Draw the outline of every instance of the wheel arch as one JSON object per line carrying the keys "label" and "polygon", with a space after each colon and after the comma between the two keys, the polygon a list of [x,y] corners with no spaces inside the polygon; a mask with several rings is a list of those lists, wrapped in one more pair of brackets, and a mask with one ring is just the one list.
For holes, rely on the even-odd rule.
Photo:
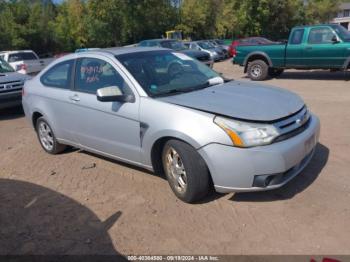
{"label": "wheel arch", "polygon": [[163,149],[166,142],[172,139],[181,141],[191,146],[196,150],[202,146],[195,140],[187,135],[177,131],[168,131],[170,132],[163,133],[153,138],[151,143],[147,146],[145,147],[149,147],[149,148],[145,150],[149,152],[145,154],[150,157],[149,158],[146,162],[151,163],[149,164],[153,167],[153,171],[158,174],[164,175],[164,172],[162,164],[161,154]]}
{"label": "wheel arch", "polygon": [[350,57],[348,57],[345,61],[343,66],[344,70],[348,70],[346,69],[350,68]]}
{"label": "wheel arch", "polygon": [[34,110],[31,117],[32,124],[34,128],[35,129],[36,129],[36,125],[37,121],[39,118],[44,116],[40,111],[36,110]]}
{"label": "wheel arch", "polygon": [[40,117],[44,117],[46,122],[50,125],[50,127],[55,134],[55,136],[57,132],[56,127],[57,126],[54,126],[52,122],[48,116],[42,111],[40,109],[34,108],[31,115],[31,121],[34,129],[36,129],[36,125],[37,121]]}
{"label": "wheel arch", "polygon": [[244,66],[244,73],[246,73],[249,62],[256,60],[262,60],[266,62],[266,63],[269,67],[273,67],[273,64],[271,60],[268,55],[264,52],[258,51],[260,52],[254,52],[248,55],[245,59],[243,64]]}

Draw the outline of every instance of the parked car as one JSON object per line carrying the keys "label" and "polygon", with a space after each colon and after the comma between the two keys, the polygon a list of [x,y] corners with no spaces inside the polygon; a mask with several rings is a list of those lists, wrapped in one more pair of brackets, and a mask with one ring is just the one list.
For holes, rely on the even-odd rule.
{"label": "parked car", "polygon": [[223,53],[225,57],[225,58],[229,58],[230,57],[229,50],[229,46],[224,44],[224,41],[223,40],[215,39],[211,39],[213,40],[208,40],[213,46],[220,49]]}
{"label": "parked car", "polygon": [[284,44],[280,44],[253,46],[241,46],[237,47],[237,54],[233,61],[239,65],[244,66],[244,70],[252,80],[265,80],[268,76],[275,77],[283,73],[284,69],[294,68],[297,69],[318,69],[345,70],[350,67],[350,32],[340,25],[334,24],[327,25],[305,26],[301,26],[293,28],[289,37],[288,43]]}
{"label": "parked car", "polygon": [[29,76],[17,73],[7,62],[0,58],[0,109],[21,105],[21,98],[22,88],[26,80],[30,78]]}
{"label": "parked car", "polygon": [[20,50],[18,51],[4,51],[0,52],[0,57],[10,64],[13,69],[19,73],[24,74],[28,74],[30,75],[38,73],[50,63],[55,59],[53,58],[40,59],[38,55],[33,51],[31,50]]}
{"label": "parked car", "polygon": [[231,57],[237,56],[236,55],[236,50],[237,46],[246,45],[261,45],[272,44],[276,44],[279,42],[274,42],[266,38],[262,37],[249,37],[245,38],[239,39],[233,41],[229,47],[229,53]]}
{"label": "parked car", "polygon": [[207,52],[205,52],[197,50],[190,50],[181,42],[177,40],[159,39],[153,39],[149,40],[145,40],[140,42],[138,46],[143,47],[160,47],[167,48],[180,52],[198,60],[210,67],[212,68],[213,66],[213,60]]}
{"label": "parked car", "polygon": [[185,42],[185,45],[190,49],[202,51],[207,52],[210,56],[215,62],[220,61],[225,59],[225,56],[223,51],[219,48],[217,48],[207,41],[194,41],[192,42]]}
{"label": "parked car", "polygon": [[224,80],[220,75],[208,67],[184,54],[167,49],[137,47],[100,50],[64,56],[58,59],[33,79],[25,83],[23,101],[23,105],[26,117],[36,130],[40,144],[47,153],[56,154],[61,152],[69,145],[146,168],[160,174],[165,174],[171,188],[178,198],[188,203],[204,198],[212,184],[218,192],[270,190],[281,187],[302,171],[312,158],[318,140],[320,127],[318,118],[310,112],[302,99],[297,95],[286,90],[244,82]]}

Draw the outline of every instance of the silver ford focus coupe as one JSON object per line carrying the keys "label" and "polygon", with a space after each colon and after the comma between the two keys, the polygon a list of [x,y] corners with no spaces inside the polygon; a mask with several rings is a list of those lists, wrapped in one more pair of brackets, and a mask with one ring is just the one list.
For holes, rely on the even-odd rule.
{"label": "silver ford focus coupe", "polygon": [[22,100],[26,116],[34,127],[41,145],[46,152],[53,154],[61,153],[67,145],[140,166],[166,176],[170,186],[177,197],[186,202],[194,202],[204,197],[213,186],[217,192],[258,191],[274,189],[282,186],[302,171],[312,158],[319,136],[320,124],[318,118],[310,112],[301,98],[295,94],[279,88],[226,79],[203,64],[183,54],[172,50],[157,48],[118,48],[92,51],[68,55],[58,59],[34,78],[25,83]]}

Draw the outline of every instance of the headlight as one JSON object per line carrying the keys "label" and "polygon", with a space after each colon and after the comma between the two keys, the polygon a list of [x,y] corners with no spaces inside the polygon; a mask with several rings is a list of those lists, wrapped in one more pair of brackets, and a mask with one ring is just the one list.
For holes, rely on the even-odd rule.
{"label": "headlight", "polygon": [[264,145],[269,144],[276,138],[279,134],[277,130],[274,126],[266,124],[258,124],[233,120],[227,118],[221,117],[215,117],[214,122],[225,131],[232,141],[234,146],[241,147],[251,147]]}

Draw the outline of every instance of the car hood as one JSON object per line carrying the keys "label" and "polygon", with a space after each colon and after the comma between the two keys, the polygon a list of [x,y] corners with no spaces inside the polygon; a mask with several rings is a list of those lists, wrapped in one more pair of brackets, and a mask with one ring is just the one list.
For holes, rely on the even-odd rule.
{"label": "car hood", "polygon": [[189,56],[193,58],[197,58],[200,57],[209,55],[207,53],[207,52],[200,51],[194,50],[181,50],[180,52]]}
{"label": "car hood", "polygon": [[0,83],[6,83],[14,81],[24,81],[29,79],[31,78],[27,75],[22,74],[15,72],[9,72],[7,73],[0,73]]}
{"label": "car hood", "polygon": [[298,95],[283,89],[269,86],[237,81],[232,81],[227,83],[214,86],[204,89],[187,93],[158,98],[162,101],[199,110],[211,113],[230,117],[243,120],[270,122],[287,116],[293,114],[298,111],[304,106],[304,102]]}

